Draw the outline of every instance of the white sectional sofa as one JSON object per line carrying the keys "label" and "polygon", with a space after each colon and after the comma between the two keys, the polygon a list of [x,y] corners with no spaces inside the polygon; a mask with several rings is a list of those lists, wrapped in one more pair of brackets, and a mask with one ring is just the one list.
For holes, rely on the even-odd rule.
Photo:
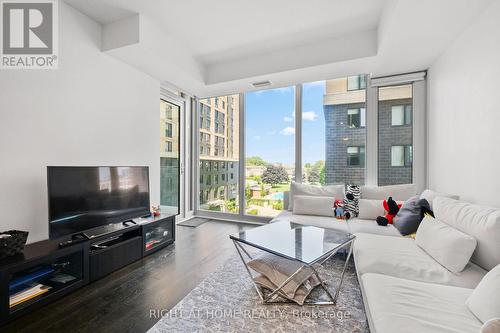
{"label": "white sectional sofa", "polygon": [[[354,244],[354,258],[370,327],[372,332],[479,332],[483,324],[470,310],[466,305],[466,301],[484,276],[500,262],[500,210],[467,203],[447,198],[437,197],[433,202],[434,213],[437,219],[477,239],[477,246],[471,259],[463,271],[457,274],[449,271],[418,246],[413,239],[364,234],[358,234]],[[500,294],[491,296],[500,299]]]}
{"label": "white sectional sofa", "polygon": [[[284,210],[272,221],[285,220],[300,224],[309,225],[325,228],[336,229],[354,234],[357,233],[366,233],[393,236],[401,237],[400,233],[394,226],[390,224],[384,227],[378,225],[374,219],[369,219],[353,218],[346,221],[342,220],[338,220],[333,217],[325,216],[301,215],[293,214],[291,210]],[[417,187],[412,184],[404,184],[404,185],[382,186],[384,187],[372,186],[361,186],[361,199],[382,200],[386,199],[390,196],[393,196],[394,200],[402,202],[407,200],[418,193]],[[289,192],[285,192],[284,207],[289,207],[290,196]],[[343,192],[341,197],[335,196],[335,199],[343,199]],[[381,214],[384,214],[382,209]]]}
{"label": "white sectional sofa", "polygon": [[[467,301],[485,275],[496,266],[500,264],[500,209],[485,207],[439,196],[432,200],[433,211],[437,220],[475,239],[477,244],[470,260],[461,272],[455,273],[447,269],[419,246],[413,238],[403,237],[395,227],[379,227],[374,220],[352,219],[347,222],[337,220],[333,217],[306,215],[296,215],[289,211],[282,212],[275,220],[285,219],[297,223],[341,230],[356,234],[353,252],[356,269],[362,293],[370,330],[379,333],[404,332],[426,333],[441,332],[499,332],[485,329],[491,323],[485,324],[468,308]],[[394,189],[389,189],[394,193],[387,193],[388,188],[369,188],[365,191],[360,192],[371,199],[383,199],[387,196],[395,196]],[[415,188],[408,185],[398,188],[396,200],[406,200],[415,194]],[[500,299],[500,295],[492,294],[493,298]],[[500,319],[494,323],[500,328]],[[500,290],[500,284],[496,290]]]}

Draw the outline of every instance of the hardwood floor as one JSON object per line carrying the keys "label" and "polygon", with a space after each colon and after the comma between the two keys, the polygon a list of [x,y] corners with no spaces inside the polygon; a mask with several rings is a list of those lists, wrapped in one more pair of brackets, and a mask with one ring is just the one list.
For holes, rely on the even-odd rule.
{"label": "hardwood floor", "polygon": [[195,228],[180,226],[176,226],[177,238],[174,244],[103,278],[43,308],[16,320],[4,327],[0,327],[1,332],[137,332],[145,332],[157,322],[158,318],[150,318],[150,310],[167,310],[173,307],[204,279],[228,258],[236,252],[232,243],[229,239],[228,234],[255,227],[254,225],[211,220]]}

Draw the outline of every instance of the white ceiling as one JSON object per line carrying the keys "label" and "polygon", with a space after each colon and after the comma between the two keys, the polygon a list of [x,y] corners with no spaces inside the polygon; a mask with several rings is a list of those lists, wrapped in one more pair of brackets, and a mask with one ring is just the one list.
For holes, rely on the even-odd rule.
{"label": "white ceiling", "polygon": [[[64,0],[101,24],[104,30],[118,23],[126,24],[131,17],[139,16],[138,39],[106,51],[112,55],[180,89],[199,96],[207,96],[253,89],[250,83],[270,79],[274,87],[359,73],[384,74],[426,69],[454,38],[474,20],[493,0],[251,0]],[[125,38],[111,34],[107,38]]]}

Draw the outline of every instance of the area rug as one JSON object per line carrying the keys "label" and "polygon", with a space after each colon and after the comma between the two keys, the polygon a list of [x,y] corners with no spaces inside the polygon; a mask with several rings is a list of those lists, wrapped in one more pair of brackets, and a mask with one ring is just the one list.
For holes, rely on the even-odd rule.
{"label": "area rug", "polygon": [[211,220],[207,218],[194,217],[187,220],[181,222],[176,225],[183,226],[192,227],[196,227],[200,225],[209,221]]}
{"label": "area rug", "polygon": [[[268,305],[263,305],[260,300],[242,263],[236,254],[205,279],[172,309],[156,309],[154,315],[162,318],[147,332],[153,333],[162,332],[267,332],[369,332],[361,294],[353,262],[350,260],[336,306],[325,305],[321,306],[308,305],[302,306],[287,303]],[[319,274],[326,282],[332,293],[337,285],[344,262],[344,257],[339,255],[332,258],[319,269]],[[310,296],[316,299],[327,300],[321,288],[316,288]]]}

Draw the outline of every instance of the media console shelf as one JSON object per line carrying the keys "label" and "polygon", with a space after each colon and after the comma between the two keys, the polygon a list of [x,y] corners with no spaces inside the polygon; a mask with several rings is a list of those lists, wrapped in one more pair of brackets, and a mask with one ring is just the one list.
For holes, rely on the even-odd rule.
{"label": "media console shelf", "polygon": [[57,241],[43,241],[26,246],[23,254],[1,260],[0,265],[0,313],[1,323],[19,316],[42,306],[47,303],[55,300],[83,286],[88,283],[88,243],[80,243],[66,248],[60,249]]}
{"label": "media console shelf", "polygon": [[0,325],[40,307],[92,282],[97,280],[174,242],[175,238],[175,216],[169,215],[133,220],[138,224],[125,226],[121,224],[111,225],[89,231],[93,237],[89,240],[62,248],[59,247],[60,240],[48,240],[26,245],[22,254],[0,260]]}
{"label": "media console shelf", "polygon": [[90,239],[90,258],[89,262],[90,268],[90,281],[92,282],[97,280],[112,272],[113,272],[133,262],[139,260],[142,256],[142,238],[140,226],[134,226],[126,229],[120,232],[115,232],[109,235],[105,235]]}
{"label": "media console shelf", "polygon": [[175,239],[175,216],[162,215],[157,217],[151,217],[136,219],[133,221],[142,226],[142,245],[143,257],[173,243]]}

